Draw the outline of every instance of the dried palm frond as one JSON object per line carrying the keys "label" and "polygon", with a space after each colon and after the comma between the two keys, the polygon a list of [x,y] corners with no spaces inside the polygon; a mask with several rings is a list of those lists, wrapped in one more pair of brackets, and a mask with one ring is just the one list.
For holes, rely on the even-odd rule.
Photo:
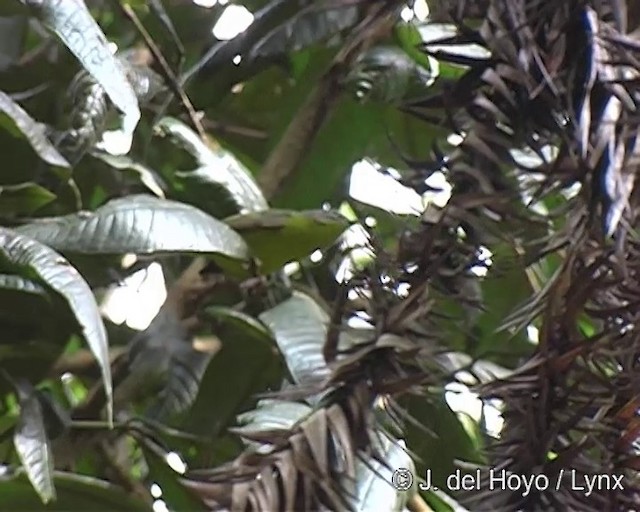
{"label": "dried palm frond", "polygon": [[[638,492],[637,362],[640,345],[635,326],[640,287],[637,270],[637,243],[634,238],[639,206],[635,178],[639,164],[636,141],[640,119],[637,114],[640,45],[627,31],[625,2],[520,0],[488,0],[484,19],[473,28],[466,21],[478,17],[477,2],[450,2],[450,21],[456,24],[459,36],[440,42],[437,52],[424,48],[442,61],[459,64],[459,58],[442,47],[464,41],[482,45],[491,57],[464,60],[469,69],[463,78],[430,98],[407,107],[424,119],[444,110],[452,129],[463,135],[463,143],[447,158],[445,170],[454,186],[452,201],[471,190],[477,190],[484,207],[468,213],[483,221],[497,215],[503,222],[503,234],[515,233],[533,219],[530,208],[520,209],[514,197],[528,197],[525,206],[555,197],[563,200],[562,217],[550,211],[547,235],[533,243],[533,237],[522,231],[513,239],[522,245],[530,263],[555,251],[561,259],[560,267],[521,313],[504,322],[508,326],[529,322],[541,314],[542,325],[537,353],[511,376],[483,389],[486,396],[505,400],[505,425],[500,440],[490,448],[490,466],[522,476],[546,475],[555,485],[523,494],[522,489],[489,489],[490,470],[482,492],[469,497],[474,510],[548,510],[552,509],[595,510],[637,509]],[[609,475],[609,484],[588,494],[569,481],[584,482],[584,476]],[[543,163],[531,169],[512,156],[523,149],[538,155]],[[605,240],[613,235],[617,242],[613,250]],[[614,476],[624,479],[623,488],[613,484]],[[508,198],[502,205],[489,199]],[[544,147],[555,148],[550,158]],[[577,195],[568,191],[578,186]]]}

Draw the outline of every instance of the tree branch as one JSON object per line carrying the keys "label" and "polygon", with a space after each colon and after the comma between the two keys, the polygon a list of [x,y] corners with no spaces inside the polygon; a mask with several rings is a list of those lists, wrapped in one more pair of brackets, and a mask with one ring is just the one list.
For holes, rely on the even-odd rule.
{"label": "tree branch", "polygon": [[257,181],[267,199],[271,200],[280,192],[284,184],[294,175],[321,127],[333,112],[339,98],[342,80],[360,53],[388,36],[397,20],[397,5],[393,2],[374,3],[367,15],[353,31],[352,35],[345,43],[334,59],[331,66],[318,83],[292,120],[277,146],[273,149],[258,176]]}

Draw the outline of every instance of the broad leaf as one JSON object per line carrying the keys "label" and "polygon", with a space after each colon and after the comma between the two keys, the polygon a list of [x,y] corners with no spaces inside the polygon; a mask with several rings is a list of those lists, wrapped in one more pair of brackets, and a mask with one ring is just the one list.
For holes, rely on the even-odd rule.
{"label": "broad leaf", "polygon": [[309,255],[316,249],[323,249],[335,242],[339,235],[346,230],[349,224],[348,220],[336,211],[313,210],[299,212],[287,210],[271,209],[265,212],[236,215],[224,220],[228,224],[245,239],[254,257],[260,262],[262,271],[266,274],[279,269],[288,262],[301,259]]}
{"label": "broad leaf", "polygon": [[197,397],[186,424],[190,431],[215,438],[223,428],[231,424],[235,416],[244,409],[251,406],[255,395],[278,385],[282,377],[282,371],[279,355],[275,349],[269,332],[256,320],[240,312],[220,307],[207,308],[205,315],[212,323],[212,328],[222,343],[222,347],[212,358],[202,380]]}
{"label": "broad leaf", "polygon": [[328,376],[329,372],[322,351],[327,333],[329,318],[326,312],[310,297],[300,292],[294,292],[293,296],[275,307],[264,312],[260,315],[260,319],[273,333],[279,348],[285,359],[294,383],[302,385],[316,383]]}
{"label": "broad leaf", "polygon": [[195,158],[199,166],[195,171],[176,171],[174,175],[175,185],[182,188],[184,193],[184,200],[188,202],[197,192],[198,188],[206,190],[213,187],[224,188],[235,204],[237,211],[252,212],[264,210],[268,208],[267,202],[249,170],[245,168],[241,162],[231,154],[219,148],[215,150],[201,140],[199,136],[183,123],[173,118],[164,118],[156,125],[156,129],[161,133],[169,136]]}
{"label": "broad leaf", "polygon": [[455,460],[478,463],[483,462],[473,441],[458,418],[445,401],[444,396],[426,397],[412,395],[403,398],[401,404],[412,419],[405,420],[405,439],[407,443],[408,450],[418,458],[415,460],[417,475],[425,475],[427,469],[431,469],[434,485],[442,489],[446,489],[446,477],[456,469]]}
{"label": "broad leaf", "polygon": [[[5,126],[5,128],[11,128],[12,123],[26,139],[40,157],[49,164],[62,167],[69,167],[69,163],[66,160],[58,151],[49,140],[45,134],[45,129],[44,125],[36,121],[23,109],[6,94],[0,90],[0,122],[0,126]],[[7,125],[6,120],[2,120],[5,114],[12,121],[11,125]]]}
{"label": "broad leaf", "polygon": [[14,444],[22,465],[39,496],[45,504],[56,499],[56,494],[53,479],[53,457],[50,442],[46,432],[42,407],[36,395],[35,389],[26,381],[16,382],[16,391],[18,395],[20,404],[20,417],[14,433]]}
{"label": "broad leaf", "polygon": [[55,291],[65,299],[78,322],[83,335],[100,366],[109,408],[111,412],[112,396],[111,374],[106,333],[93,293],[74,267],[66,260],[52,249],[34,240],[6,228],[0,228],[0,266],[3,270],[18,273],[43,284]]}
{"label": "broad leaf", "polygon": [[32,9],[38,18],[51,32],[55,33],[76,57],[89,74],[100,84],[116,107],[125,114],[124,131],[132,134],[140,118],[140,112],[136,96],[123,68],[110,50],[105,36],[89,12],[83,0],[20,0],[26,5]]}
{"label": "broad leaf", "polygon": [[66,253],[91,254],[123,254],[127,253],[150,254],[178,252],[193,253],[212,253],[235,259],[246,259],[247,247],[242,238],[224,223],[189,205],[145,195],[133,195],[108,202],[94,212],[81,212],[61,217],[49,218],[18,228],[18,231]]}

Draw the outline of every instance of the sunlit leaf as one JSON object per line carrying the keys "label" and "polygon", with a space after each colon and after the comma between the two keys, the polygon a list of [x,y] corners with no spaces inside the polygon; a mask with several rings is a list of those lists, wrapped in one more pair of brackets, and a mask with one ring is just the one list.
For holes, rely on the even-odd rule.
{"label": "sunlit leaf", "polygon": [[213,253],[235,259],[244,259],[247,255],[247,248],[242,238],[224,223],[189,205],[145,195],[134,195],[112,200],[93,212],[82,212],[61,217],[52,217],[20,227],[18,231],[65,253],[96,254],[123,254],[127,253],[148,254],[177,252],[194,253]]}
{"label": "sunlit leaf", "polygon": [[[23,109],[6,94],[0,91],[0,112],[5,114],[15,125],[24,136],[36,152],[43,160],[52,165],[63,167],[69,167],[69,163],[66,160],[51,143],[45,134],[45,129],[44,125],[36,121]],[[0,126],[3,125],[3,116],[0,114]]]}
{"label": "sunlit leaf", "polygon": [[322,350],[327,334],[329,319],[327,314],[311,297],[299,292],[294,292],[293,296],[275,307],[264,312],[260,316],[260,320],[272,331],[281,352],[286,360],[288,369],[295,383],[300,384],[309,384],[316,383],[328,375],[328,368],[325,362]]}
{"label": "sunlit leaf", "polygon": [[18,395],[20,404],[20,417],[14,433],[14,444],[22,465],[39,496],[45,504],[56,499],[56,494],[53,479],[53,457],[49,439],[46,432],[42,408],[33,387],[25,381],[16,382],[16,391]]}
{"label": "sunlit leaf", "polygon": [[52,289],[65,299],[77,320],[83,335],[100,366],[109,410],[111,402],[112,390],[111,373],[106,332],[94,297],[89,287],[74,267],[65,259],[50,248],[33,239],[5,228],[0,228],[0,266],[5,271],[15,272],[35,280]]}
{"label": "sunlit leaf", "polygon": [[128,134],[133,132],[140,118],[140,112],[136,96],[123,68],[110,50],[105,36],[102,31],[89,12],[83,0],[20,0],[26,5],[31,8],[40,21],[51,31],[56,34],[76,57],[82,65],[96,80],[103,88],[115,106],[125,114],[124,129]]}

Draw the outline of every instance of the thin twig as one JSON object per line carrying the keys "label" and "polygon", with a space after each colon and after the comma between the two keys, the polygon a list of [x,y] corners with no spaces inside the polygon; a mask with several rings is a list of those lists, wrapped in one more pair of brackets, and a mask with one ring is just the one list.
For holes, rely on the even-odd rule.
{"label": "thin twig", "polygon": [[182,105],[190,120],[193,127],[203,140],[208,140],[200,119],[193,105],[182,87],[179,83],[175,74],[167,62],[162,53],[131,7],[118,1],[118,6],[123,13],[134,25],[143,38],[145,43],[160,66],[161,71],[171,90],[180,100]]}

